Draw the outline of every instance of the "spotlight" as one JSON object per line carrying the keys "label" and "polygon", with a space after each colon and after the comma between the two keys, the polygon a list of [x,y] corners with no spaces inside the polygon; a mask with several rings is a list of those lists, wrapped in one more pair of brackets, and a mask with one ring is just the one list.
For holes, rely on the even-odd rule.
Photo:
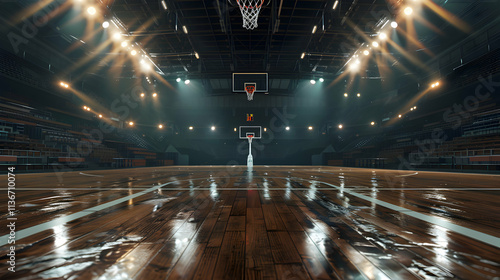
{"label": "spotlight", "polygon": [[343,127],[342,123],[341,125],[340,123],[338,126],[339,129],[342,129]]}
{"label": "spotlight", "polygon": [[195,128],[193,126],[188,126],[190,127],[187,129],[192,130]]}
{"label": "spotlight", "polygon": [[354,62],[354,63],[359,65],[360,64],[360,60],[358,59],[357,58]]}
{"label": "spotlight", "polygon": [[98,117],[101,118],[103,117],[102,114],[99,114]]}
{"label": "spotlight", "polygon": [[145,93],[141,93],[140,96],[140,97],[144,98],[145,97]]}
{"label": "spotlight", "polygon": [[190,80],[188,79],[183,82],[187,85],[190,84]]}
{"label": "spotlight", "polygon": [[400,114],[399,113],[398,118],[402,118],[402,115]]}
{"label": "spotlight", "polygon": [[404,13],[407,15],[411,15],[413,13],[413,9],[411,7],[407,7],[404,9]]}
{"label": "spotlight", "polygon": [[320,78],[319,81],[320,82],[324,82],[324,78]]}
{"label": "spotlight", "polygon": [[357,97],[360,97],[362,95],[359,93],[357,93]]}
{"label": "spotlight", "polygon": [[368,54],[369,56],[369,51],[368,50],[364,50],[363,53],[363,54],[367,56]]}
{"label": "spotlight", "polygon": [[125,46],[126,48],[128,44],[127,41],[123,41],[121,44],[121,46],[125,48]]}
{"label": "spotlight", "polygon": [[373,122],[369,123],[373,126],[375,125],[375,122],[371,121]]}
{"label": "spotlight", "polygon": [[316,81],[314,80],[310,80],[310,83],[314,85],[315,83],[316,85]]}
{"label": "spotlight", "polygon": [[314,34],[316,32],[317,28],[317,26],[315,25],[312,30],[312,34]]}
{"label": "spotlight", "polygon": [[416,110],[417,108],[417,106],[414,106],[413,109]]}
{"label": "spotlight", "polygon": [[182,26],[183,32],[186,34],[188,34],[188,31],[186,26]]}
{"label": "spotlight", "polygon": [[344,97],[348,97],[348,93],[344,93]]}
{"label": "spotlight", "polygon": [[158,126],[159,129],[162,129],[163,127],[162,123],[161,125],[160,123]]}
{"label": "spotlight", "polygon": [[265,131],[263,132],[267,132],[267,128],[262,129]]}
{"label": "spotlight", "polygon": [[83,106],[83,109],[86,110],[87,110],[87,106]]}
{"label": "spotlight", "polygon": [[391,27],[393,28],[397,28],[398,27],[398,23],[396,21],[392,21],[391,23]]}
{"label": "spotlight", "polygon": [[134,56],[138,53],[137,52],[136,50],[132,50],[131,53],[132,56]]}
{"label": "spotlight", "polygon": [[434,88],[436,87],[436,84],[432,84],[431,87]]}
{"label": "spotlight", "polygon": [[382,40],[388,39],[387,38],[387,34],[383,32],[381,33],[380,33],[378,37]]}
{"label": "spotlight", "polygon": [[152,95],[153,97],[157,97],[157,93],[153,93]]}
{"label": "spotlight", "polygon": [[414,109],[415,108],[411,108],[410,111],[413,111]]}
{"label": "spotlight", "polygon": [[96,13],[96,9],[95,8],[91,6],[91,8],[90,6],[87,10],[88,14],[93,15]]}
{"label": "spotlight", "polygon": [[194,54],[197,60],[198,59],[200,58],[198,53],[196,51]]}
{"label": "spotlight", "polygon": [[214,131],[215,131],[216,127],[215,126],[211,126],[211,130]]}
{"label": "spotlight", "polygon": [[435,83],[437,87],[438,86],[441,84],[438,82]]}
{"label": "spotlight", "polygon": [[109,27],[109,22],[108,21],[104,21],[102,24],[102,27],[105,29]]}
{"label": "spotlight", "polygon": [[89,107],[88,106],[86,110],[89,111],[92,109]]}
{"label": "spotlight", "polygon": [[163,0],[161,2],[161,3],[165,11],[166,9],[167,11],[167,6],[165,1]]}
{"label": "spotlight", "polygon": [[339,0],[336,0],[333,5],[332,10],[335,10],[339,3]]}
{"label": "spotlight", "polygon": [[372,46],[376,48],[380,47],[379,46],[379,43],[375,41],[373,43],[372,41]]}
{"label": "spotlight", "polygon": [[117,32],[113,34],[113,38],[116,40],[119,40],[121,38],[121,34],[118,32]]}
{"label": "spotlight", "polygon": [[310,130],[313,130],[313,126],[310,126],[309,125],[308,130],[312,131]]}
{"label": "spotlight", "polygon": [[291,129],[289,128],[291,127],[287,126],[284,128],[288,131]]}
{"label": "spotlight", "polygon": [[305,52],[302,53],[300,58],[303,59],[305,56]]}
{"label": "spotlight", "polygon": [[134,126],[134,122],[131,121],[127,124],[129,124],[129,126]]}
{"label": "spotlight", "polygon": [[177,78],[176,81],[177,82],[181,82],[181,78]]}
{"label": "spotlight", "polygon": [[234,128],[234,132],[237,132],[237,128]]}

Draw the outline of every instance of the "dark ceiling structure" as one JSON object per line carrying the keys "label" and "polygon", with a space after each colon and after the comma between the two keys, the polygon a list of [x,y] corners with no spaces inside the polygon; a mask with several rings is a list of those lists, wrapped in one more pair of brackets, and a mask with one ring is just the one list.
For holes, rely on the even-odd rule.
{"label": "dark ceiling structure", "polygon": [[[178,78],[202,80],[208,92],[229,89],[231,72],[268,72],[272,83],[285,92],[290,92],[300,79],[323,78],[335,79],[346,70],[346,64],[356,52],[368,46],[384,26],[394,20],[404,25],[405,21],[401,11],[411,2],[428,2],[471,26],[471,30],[465,32],[452,25],[450,19],[426,8],[421,10],[421,16],[427,23],[415,23],[416,39],[426,48],[410,50],[410,54],[424,63],[432,58],[427,53],[437,55],[450,46],[466,37],[486,23],[498,17],[498,3],[494,0],[478,0],[472,1],[454,0],[420,1],[383,0],[266,0],[258,19],[258,27],[253,30],[243,29],[241,12],[234,1],[220,0],[205,1],[193,0],[103,0],[94,2],[101,16],[94,24],[99,27],[99,20],[110,20],[122,29],[122,35],[139,46],[157,66],[156,71],[166,80]],[[83,24],[79,30],[67,28],[77,14],[71,14],[71,9],[67,7],[44,29],[42,40],[77,63],[90,55],[95,58],[88,63],[106,66],[104,57],[110,56],[110,49],[97,54],[95,47],[81,40],[85,36]],[[405,65],[406,73],[421,71],[418,67],[414,67],[407,57],[389,46],[384,54],[390,66],[400,64]],[[27,9],[37,1],[19,0],[2,4],[2,15],[7,18]],[[372,59],[358,76],[368,78],[382,78],[376,62]],[[141,77],[130,63],[123,63],[122,77]],[[398,30],[399,44],[405,49],[405,36]],[[62,7],[68,2],[77,1],[55,1]],[[406,31],[405,26],[400,29]]]}

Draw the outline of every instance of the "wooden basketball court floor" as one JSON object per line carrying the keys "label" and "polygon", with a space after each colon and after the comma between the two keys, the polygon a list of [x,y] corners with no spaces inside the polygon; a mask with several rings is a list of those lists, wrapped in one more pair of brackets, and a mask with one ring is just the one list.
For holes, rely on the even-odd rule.
{"label": "wooden basketball court floor", "polygon": [[0,248],[1,254],[0,279],[449,279],[500,279],[500,176],[486,175],[308,166],[256,166],[251,173],[241,166],[217,166],[181,167],[170,167],[16,175],[16,272],[8,272],[7,215],[7,177],[0,176],[3,186]]}

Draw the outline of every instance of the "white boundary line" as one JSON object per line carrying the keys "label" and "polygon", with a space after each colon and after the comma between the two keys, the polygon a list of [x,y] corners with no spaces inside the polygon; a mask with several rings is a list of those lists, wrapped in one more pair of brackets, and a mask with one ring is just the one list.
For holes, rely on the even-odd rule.
{"label": "white boundary line", "polygon": [[[491,245],[500,249],[500,238],[484,233],[454,224],[442,218],[424,214],[386,202],[354,192],[352,188],[344,188],[343,191],[348,194],[390,209],[435,225],[440,226],[449,230]],[[183,181],[196,180],[205,180],[209,178],[196,178],[194,179],[178,180],[155,186],[137,193],[121,198],[65,216],[28,228],[16,232],[16,241],[21,239],[49,229],[60,224],[66,223],[118,204],[154,191],[165,186]],[[307,181],[315,181],[326,185],[341,191],[341,188],[332,184],[317,180],[298,178],[292,178]],[[0,237],[0,246],[6,245],[8,240],[9,234]],[[293,179],[288,177],[271,177],[282,179]],[[255,188],[254,190],[267,190],[264,188]],[[213,180],[221,177],[209,177]],[[235,190],[243,190],[243,188],[235,188]],[[279,190],[288,190],[285,188],[279,188]],[[188,187],[181,190],[190,190]],[[317,190],[326,190],[319,187]],[[219,191],[222,189],[216,189]]]}

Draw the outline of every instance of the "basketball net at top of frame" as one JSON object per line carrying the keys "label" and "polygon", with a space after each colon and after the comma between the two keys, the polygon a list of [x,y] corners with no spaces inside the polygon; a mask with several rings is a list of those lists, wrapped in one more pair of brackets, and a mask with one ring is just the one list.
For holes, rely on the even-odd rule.
{"label": "basketball net at top of frame", "polygon": [[264,3],[264,0],[237,0],[238,5],[240,9],[243,19],[243,27],[249,30],[253,30],[254,28],[258,27],[258,23],[257,22],[259,13]]}
{"label": "basketball net at top of frame", "polygon": [[254,99],[253,98],[255,91],[255,85],[245,85],[245,90],[247,94],[247,98],[249,102],[250,101]]}

